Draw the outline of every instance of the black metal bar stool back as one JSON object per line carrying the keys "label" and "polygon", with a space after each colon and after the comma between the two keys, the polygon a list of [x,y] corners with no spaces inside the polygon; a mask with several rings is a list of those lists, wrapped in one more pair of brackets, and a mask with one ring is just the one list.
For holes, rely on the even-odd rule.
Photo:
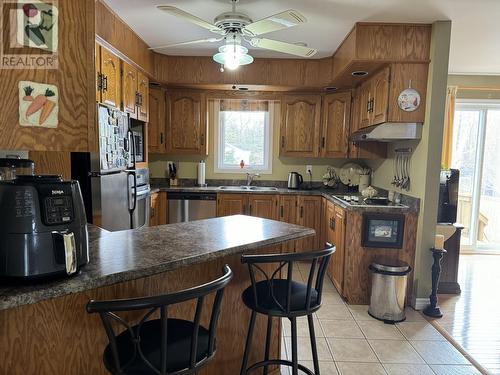
{"label": "black metal bar stool back", "polygon": [[[92,313],[99,313],[109,341],[104,351],[103,358],[107,370],[113,374],[126,375],[130,374],[139,375],[151,374],[170,375],[180,375],[195,374],[214,357],[216,350],[216,340],[215,336],[224,290],[233,276],[231,269],[226,265],[220,278],[200,286],[165,295],[128,299],[97,301],[90,301],[87,305],[87,312]],[[168,318],[168,306],[196,299],[196,307],[193,321],[172,318]],[[215,294],[208,327],[204,327],[200,324],[205,298],[211,294]],[[120,315],[133,311],[146,311],[138,324],[133,325]],[[117,326],[125,328],[121,333],[117,334],[115,330]],[[159,313],[159,319],[150,319],[155,313]]]}
{"label": "black metal bar stool back", "polygon": [[[292,367],[293,375],[297,375],[299,369],[309,375],[320,375],[313,319],[313,315],[321,306],[321,302],[324,279],[329,261],[335,250],[334,246],[327,243],[327,249],[313,252],[242,256],[242,262],[248,265],[251,282],[251,286],[243,292],[242,299],[246,306],[252,310],[245,350],[241,371],[241,375],[245,375],[259,368],[264,368],[264,375],[268,375],[268,366],[273,365],[283,365]],[[289,319],[291,324],[292,354],[292,361],[280,359],[269,359],[269,354],[272,335],[272,317],[285,317]],[[298,364],[297,349],[297,318],[301,316],[307,316],[314,364],[314,373],[302,365]],[[248,360],[257,313],[268,316],[265,355],[265,359],[248,367]],[[294,280],[294,272],[297,262],[311,262],[306,284]],[[263,264],[278,264],[272,272],[267,272],[262,268]],[[286,278],[279,277],[286,272]],[[256,280],[260,276],[261,281]]]}

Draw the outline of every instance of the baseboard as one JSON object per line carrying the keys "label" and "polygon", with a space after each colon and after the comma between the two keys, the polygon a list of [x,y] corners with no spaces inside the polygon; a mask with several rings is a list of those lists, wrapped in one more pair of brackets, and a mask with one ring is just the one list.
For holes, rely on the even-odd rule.
{"label": "baseboard", "polygon": [[416,298],[415,304],[414,306],[415,310],[422,310],[430,304],[428,296],[427,298]]}

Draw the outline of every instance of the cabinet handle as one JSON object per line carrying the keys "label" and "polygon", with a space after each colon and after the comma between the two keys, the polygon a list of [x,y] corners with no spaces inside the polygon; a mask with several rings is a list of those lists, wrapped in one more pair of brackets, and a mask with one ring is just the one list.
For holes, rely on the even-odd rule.
{"label": "cabinet handle", "polygon": [[103,87],[103,77],[102,73],[97,73],[97,89],[98,91],[102,91]]}
{"label": "cabinet handle", "polygon": [[303,215],[304,209],[302,205],[300,208],[300,218],[303,218]]}
{"label": "cabinet handle", "polygon": [[163,144],[164,142],[164,134],[162,133],[160,133],[160,144]]}
{"label": "cabinet handle", "polygon": [[139,98],[139,94],[136,90],[135,95],[135,104],[136,106],[140,106]]}
{"label": "cabinet handle", "polygon": [[102,75],[102,91],[105,92],[108,90],[108,77],[106,75]]}
{"label": "cabinet handle", "polygon": [[373,112],[374,108],[374,101],[373,97],[370,101],[370,113]]}
{"label": "cabinet handle", "polygon": [[331,228],[331,229],[335,230],[336,228],[336,220],[335,218],[331,218],[332,223]]}
{"label": "cabinet handle", "polygon": [[151,218],[155,217],[155,208],[153,207],[151,207],[151,212],[150,216]]}
{"label": "cabinet handle", "polygon": [[243,204],[243,214],[247,214],[246,206],[247,205]]}
{"label": "cabinet handle", "polygon": [[367,113],[370,113],[371,104],[371,100],[368,100],[367,103]]}
{"label": "cabinet handle", "polygon": [[249,205],[249,215],[253,214],[252,213],[252,205]]}
{"label": "cabinet handle", "polygon": [[143,102],[143,98],[142,94],[139,94],[139,104],[142,108]]}
{"label": "cabinet handle", "polygon": [[326,142],[325,137],[322,137],[322,142],[321,140],[322,148],[325,148],[325,144]]}
{"label": "cabinet handle", "polygon": [[280,217],[283,218],[284,216],[284,208],[282,204],[280,207]]}
{"label": "cabinet handle", "polygon": [[200,144],[203,146],[205,142],[205,136],[203,133],[201,136]]}
{"label": "cabinet handle", "polygon": [[285,146],[285,138],[283,135],[281,138],[281,147],[284,148]]}

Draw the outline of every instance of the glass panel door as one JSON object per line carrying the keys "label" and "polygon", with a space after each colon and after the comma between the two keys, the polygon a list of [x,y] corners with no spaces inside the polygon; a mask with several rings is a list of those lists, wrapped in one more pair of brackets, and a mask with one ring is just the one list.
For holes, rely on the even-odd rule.
{"label": "glass panel door", "polygon": [[459,192],[457,214],[457,222],[464,225],[464,229],[462,232],[462,245],[473,245],[471,239],[475,238],[474,233],[473,196],[475,181],[478,172],[476,160],[477,158],[477,149],[480,123],[481,111],[463,106],[457,106],[454,120],[453,137],[452,168],[460,170]]}
{"label": "glass panel door", "polygon": [[486,123],[482,169],[482,176],[480,189],[479,206],[478,226],[476,238],[477,242],[477,247],[486,250],[500,250],[500,108],[492,108],[485,109],[485,125]]}

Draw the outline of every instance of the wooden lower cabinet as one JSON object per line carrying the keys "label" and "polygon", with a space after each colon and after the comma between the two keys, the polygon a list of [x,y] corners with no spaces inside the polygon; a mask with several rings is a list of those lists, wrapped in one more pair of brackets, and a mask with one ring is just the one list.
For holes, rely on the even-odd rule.
{"label": "wooden lower cabinet", "polygon": [[312,251],[322,249],[324,244],[320,244],[322,220],[322,196],[298,196],[297,200],[298,210],[297,224],[307,227],[315,229],[317,235],[296,241],[295,251],[298,252]]}
{"label": "wooden lower cabinet", "polygon": [[[297,217],[298,205],[297,196],[293,195],[280,195],[279,214],[279,220],[284,222],[291,223],[297,223]],[[282,244],[283,252],[295,252],[296,241],[289,241]]]}
{"label": "wooden lower cabinet", "polygon": [[346,212],[340,207],[331,202],[327,201],[325,211],[325,229],[327,241],[336,246],[336,251],[332,257],[327,271],[329,276],[339,293],[343,296],[344,282],[345,260],[345,236]]}
{"label": "wooden lower cabinet", "polygon": [[217,217],[243,214],[247,214],[248,202],[248,194],[226,193],[218,193],[217,196]]}
{"label": "wooden lower cabinet", "polygon": [[168,215],[167,192],[156,192],[151,194],[150,215],[150,226],[154,226],[163,225],[167,224],[168,219]]}
{"label": "wooden lower cabinet", "polygon": [[252,216],[269,219],[276,220],[278,219],[278,215],[279,195],[273,194],[249,194],[248,197],[248,214]]}

